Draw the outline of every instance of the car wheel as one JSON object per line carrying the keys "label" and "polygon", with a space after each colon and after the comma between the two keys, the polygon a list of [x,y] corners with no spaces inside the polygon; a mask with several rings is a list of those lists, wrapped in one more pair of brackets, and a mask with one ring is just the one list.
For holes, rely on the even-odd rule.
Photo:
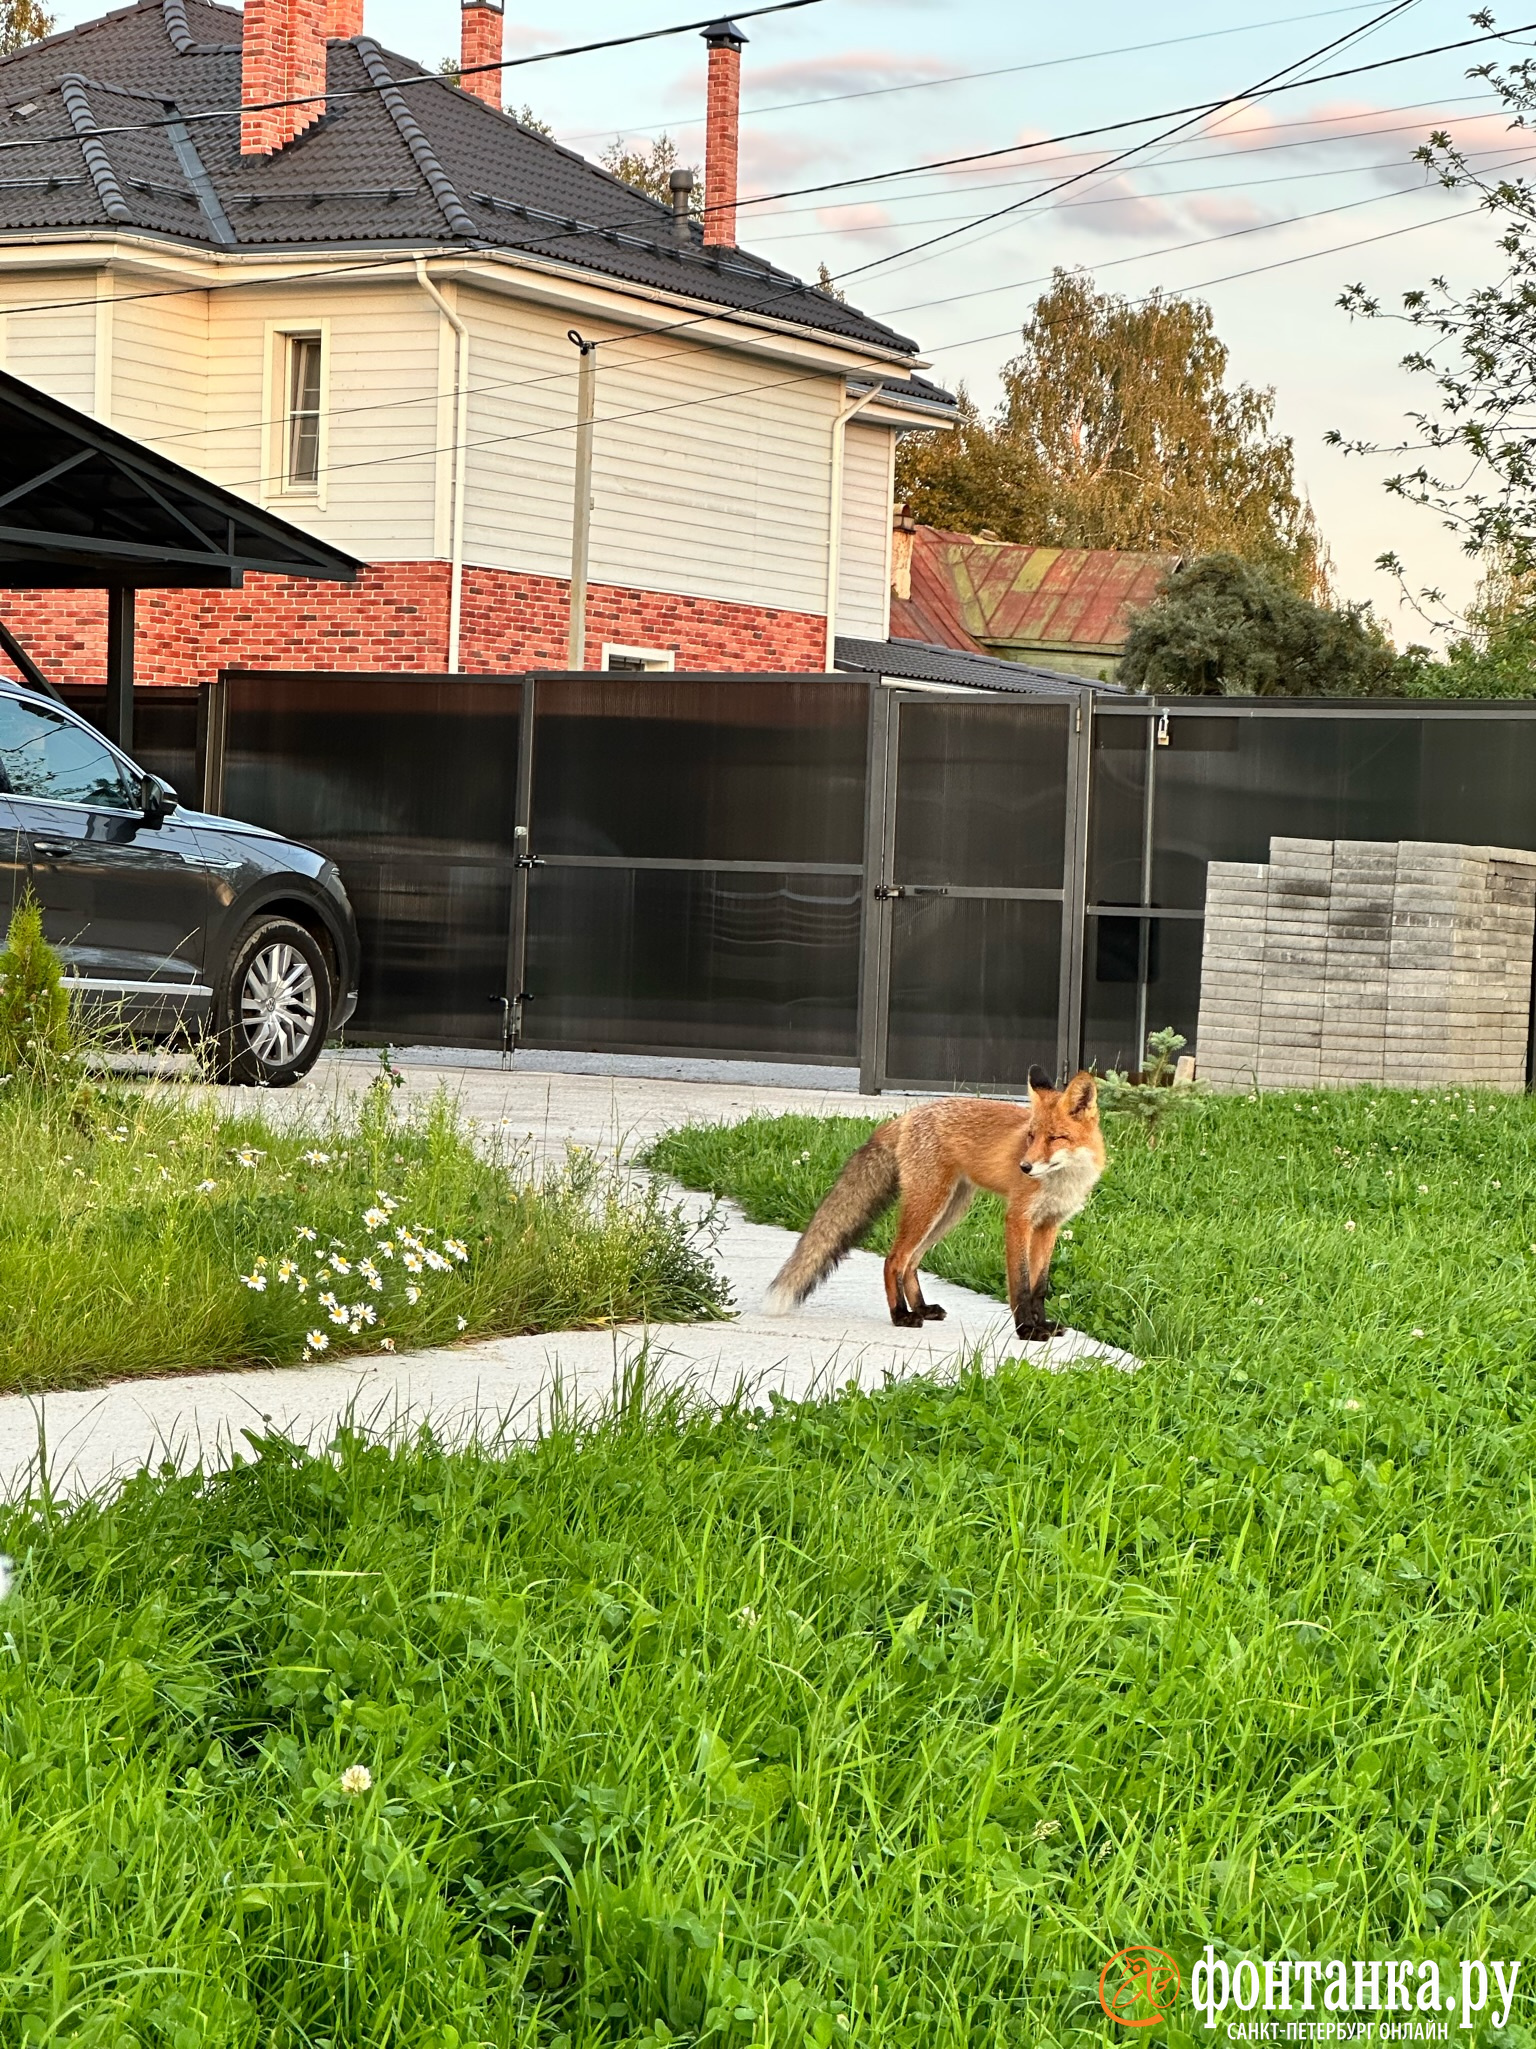
{"label": "car wheel", "polygon": [[322,949],[310,932],[285,917],[256,920],[242,932],[230,954],[217,992],[214,1016],[215,1067],[219,1080],[250,1086],[279,1088],[293,1085],[312,1069],[326,1041],[332,1009],[331,980]]}

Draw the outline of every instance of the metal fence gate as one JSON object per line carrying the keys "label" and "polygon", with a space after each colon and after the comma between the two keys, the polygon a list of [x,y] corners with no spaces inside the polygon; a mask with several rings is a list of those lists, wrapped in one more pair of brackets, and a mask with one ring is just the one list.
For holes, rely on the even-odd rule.
{"label": "metal fence gate", "polygon": [[1036,1061],[1055,1074],[1075,1062],[1089,746],[1082,700],[890,690],[877,693],[873,715],[861,1070],[865,1089],[979,1087],[1019,1091]]}

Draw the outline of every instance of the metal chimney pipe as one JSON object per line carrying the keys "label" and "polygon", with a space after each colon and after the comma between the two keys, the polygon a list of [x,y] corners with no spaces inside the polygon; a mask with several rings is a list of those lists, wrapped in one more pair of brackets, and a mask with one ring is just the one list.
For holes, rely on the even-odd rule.
{"label": "metal chimney pipe", "polygon": [[693,170],[681,167],[670,174],[670,186],[673,209],[673,231],[675,239],[682,245],[691,242],[691,203],[695,182]]}

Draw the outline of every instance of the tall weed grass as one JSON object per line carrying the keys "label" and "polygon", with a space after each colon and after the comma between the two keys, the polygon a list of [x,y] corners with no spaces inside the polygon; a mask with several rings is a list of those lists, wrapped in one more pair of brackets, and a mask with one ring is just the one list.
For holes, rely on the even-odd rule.
{"label": "tall weed grass", "polygon": [[375,1085],[358,1112],[276,1128],[255,1110],[234,1114],[176,1088],[33,1088],[20,1081],[0,1090],[0,1391],[83,1387],[126,1377],[285,1363],[353,1350],[437,1345],[464,1337],[717,1315],[724,1297],[702,1237],[655,1190],[605,1179],[589,1154],[542,1173],[501,1147],[497,1135],[465,1128],[446,1098],[397,1118],[386,1086]]}

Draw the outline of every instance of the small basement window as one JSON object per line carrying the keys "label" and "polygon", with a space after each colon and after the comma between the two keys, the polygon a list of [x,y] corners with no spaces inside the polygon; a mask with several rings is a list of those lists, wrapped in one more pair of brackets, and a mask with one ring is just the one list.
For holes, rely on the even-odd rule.
{"label": "small basement window", "polygon": [[288,422],[286,484],[289,489],[317,489],[320,477],[323,346],[320,335],[299,335],[288,338]]}
{"label": "small basement window", "polygon": [[676,665],[676,651],[651,649],[615,644],[604,644],[602,669],[609,672],[637,673],[674,672]]}

